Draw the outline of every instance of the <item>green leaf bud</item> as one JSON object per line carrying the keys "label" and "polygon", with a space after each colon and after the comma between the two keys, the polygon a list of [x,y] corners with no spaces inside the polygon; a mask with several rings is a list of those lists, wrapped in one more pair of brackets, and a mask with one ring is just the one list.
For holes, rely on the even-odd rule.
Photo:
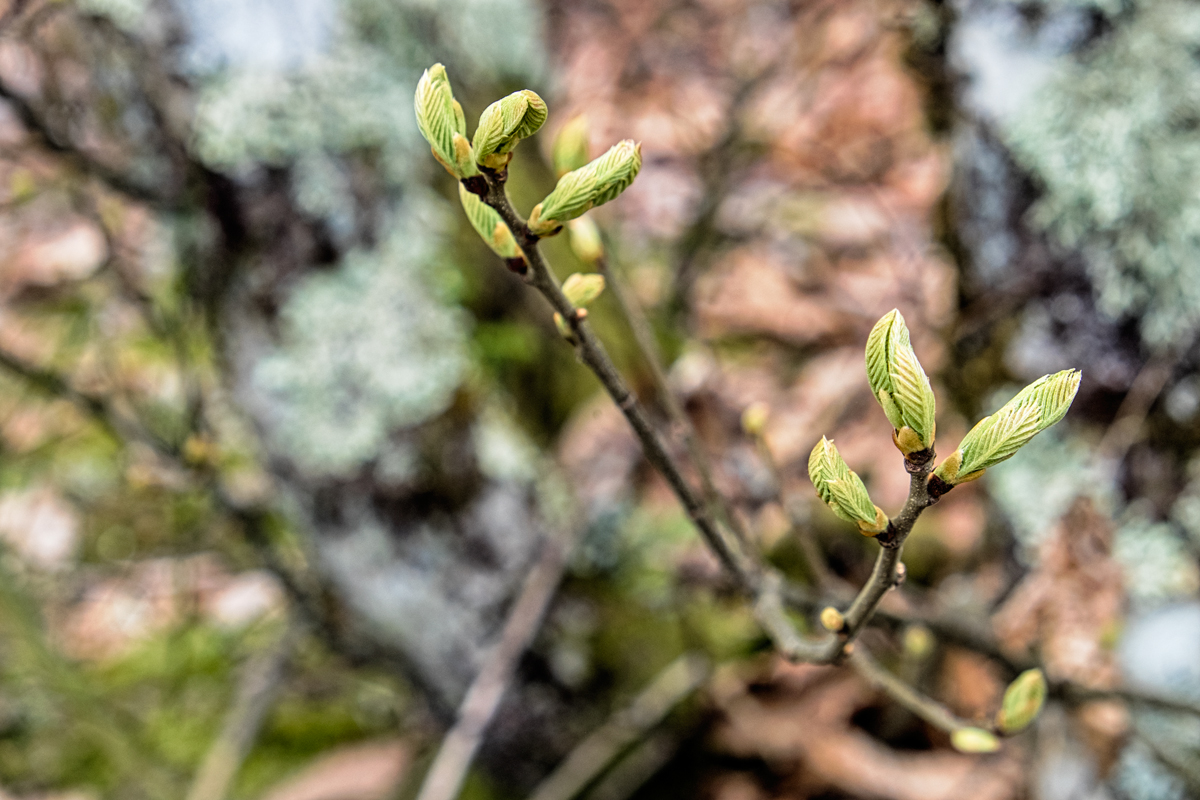
{"label": "green leaf bud", "polygon": [[866,365],[870,387],[895,430],[894,439],[898,448],[906,455],[931,448],[936,434],[935,415],[936,409],[935,400],[930,383],[911,346],[909,331],[899,310],[894,309],[876,323],[868,338],[866,349]]}
{"label": "green leaf bud", "polygon": [[1021,673],[1008,687],[1005,692],[1001,709],[996,718],[996,724],[1000,731],[1006,734],[1016,733],[1028,727],[1038,716],[1044,704],[1047,693],[1047,684],[1042,670],[1034,668]]}
{"label": "green leaf bud", "polygon": [[509,95],[489,105],[481,115],[472,143],[475,157],[479,165],[495,170],[504,169],[511,159],[511,152],[522,139],[532,136],[542,126],[548,115],[547,106],[540,96],[529,90],[523,90]]}
{"label": "green leaf bud", "polygon": [[1063,418],[1077,393],[1082,373],[1077,370],[1065,370],[1058,373],[1044,376],[1025,388],[995,413],[979,421],[966,435],[955,452],[941,463],[934,472],[934,477],[951,486],[976,479],[987,469],[1009,458],[1039,433]]}
{"label": "green leaf bud", "polygon": [[563,292],[571,303],[578,308],[587,306],[601,295],[605,287],[605,279],[603,275],[597,274],[586,274],[574,273],[565,280],[562,286]]}
{"label": "green leaf bud", "polygon": [[453,175],[459,180],[479,174],[471,153],[470,143],[465,138],[466,131],[465,120],[462,109],[453,96],[452,89],[444,66],[439,63],[425,70],[417,86],[415,97],[415,109],[418,126],[422,135],[430,145],[434,157]]}
{"label": "green leaf bud", "polygon": [[487,205],[476,195],[469,191],[460,182],[459,187],[460,201],[472,226],[488,246],[498,255],[507,261],[513,259],[524,259],[524,255],[508,227],[494,209]]}
{"label": "green leaf bud", "polygon": [[587,216],[583,216],[568,222],[568,228],[570,235],[570,244],[575,256],[585,263],[594,263],[604,256],[604,249],[599,230],[594,221]]}
{"label": "green leaf bud", "polygon": [[819,617],[821,625],[828,631],[836,633],[841,631],[845,625],[845,620],[843,615],[837,608],[830,606],[826,606],[820,613]]}
{"label": "green leaf bud", "polygon": [[549,195],[533,209],[528,223],[531,231],[538,236],[552,235],[565,223],[580,216],[592,208],[614,199],[631,184],[639,171],[642,163],[640,145],[630,140],[623,140],[592,162],[563,176]]}
{"label": "green leaf bud", "polygon": [[951,734],[951,742],[953,747],[960,752],[974,754],[995,752],[1000,746],[999,739],[993,734],[983,729],[972,727],[964,727],[954,730]]}
{"label": "green leaf bud", "polygon": [[808,466],[810,478],[820,497],[840,519],[856,523],[861,533],[867,536],[874,536],[886,529],[889,521],[886,515],[873,504],[861,479],[848,467],[833,443],[824,437],[811,452]]}
{"label": "green leaf bud", "polygon": [[553,145],[552,159],[558,177],[587,165],[589,155],[589,125],[586,115],[578,114],[560,128]]}

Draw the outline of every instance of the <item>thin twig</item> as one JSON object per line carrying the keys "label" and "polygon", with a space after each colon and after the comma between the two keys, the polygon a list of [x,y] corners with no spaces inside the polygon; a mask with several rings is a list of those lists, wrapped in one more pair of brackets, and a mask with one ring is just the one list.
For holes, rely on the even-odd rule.
{"label": "thin twig", "polygon": [[278,696],[297,637],[297,630],[295,624],[290,624],[278,642],[246,664],[224,724],[218,736],[209,749],[194,779],[186,800],[225,800],[233,781],[259,733],[263,722]]}
{"label": "thin twig", "polygon": [[442,742],[434,761],[422,784],[417,800],[453,800],[457,797],[467,772],[483,739],[484,734],[506,691],[521,657],[540,628],[542,620],[562,578],[566,555],[562,544],[548,538],[543,545],[541,557],[530,572],[507,620],[500,637],[469,689],[460,707],[457,720]]}
{"label": "thin twig", "polygon": [[620,710],[578,744],[562,763],[536,788],[528,800],[572,800],[590,785],[624,753],[656,726],[681,702],[689,696],[706,681],[710,671],[709,660],[695,654],[685,654],[674,661],[658,674],[630,705]]}
{"label": "thin twig", "polygon": [[884,692],[896,702],[936,728],[950,733],[961,728],[974,726],[969,722],[959,718],[939,703],[921,694],[904,681],[886,670],[874,660],[860,643],[847,657],[847,664],[869,683]]}

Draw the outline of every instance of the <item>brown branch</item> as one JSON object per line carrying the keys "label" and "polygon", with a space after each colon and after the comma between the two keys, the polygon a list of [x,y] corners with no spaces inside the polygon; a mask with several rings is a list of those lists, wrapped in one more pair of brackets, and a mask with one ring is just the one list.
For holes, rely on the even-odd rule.
{"label": "brown branch", "polygon": [[975,727],[972,723],[957,717],[942,705],[918,692],[908,684],[879,665],[860,644],[847,656],[847,662],[851,668],[869,683],[885,693],[900,705],[933,726],[948,733],[966,727]]}
{"label": "brown branch", "polygon": [[506,691],[521,657],[532,641],[561,580],[565,565],[566,554],[562,544],[552,539],[546,539],[540,558],[528,575],[521,592],[509,615],[499,639],[470,687],[460,707],[457,720],[442,742],[434,761],[422,784],[417,800],[453,800],[457,797],[467,772],[483,739],[484,734]]}
{"label": "brown branch", "polygon": [[699,688],[708,678],[710,665],[706,658],[693,654],[684,654],[663,669],[630,704],[613,715],[605,723],[582,740],[559,766],[535,788],[528,800],[572,800],[591,785],[621,756],[659,724],[679,704]]}

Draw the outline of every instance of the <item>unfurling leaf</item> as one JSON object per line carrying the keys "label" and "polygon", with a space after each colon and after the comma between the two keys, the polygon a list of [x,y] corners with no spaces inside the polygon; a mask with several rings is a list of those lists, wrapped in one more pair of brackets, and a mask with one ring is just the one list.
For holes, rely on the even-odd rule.
{"label": "unfurling leaf", "polygon": [[1065,370],[1058,373],[1044,376],[1025,388],[995,413],[979,421],[966,435],[955,452],[945,459],[935,470],[933,476],[949,487],[978,478],[987,469],[1009,458],[1039,433],[1063,418],[1070,406],[1078,390],[1082,373],[1077,370]]}
{"label": "unfurling leaf", "polygon": [[910,335],[903,318],[898,310],[894,309],[876,323],[868,338],[866,349],[866,365],[870,387],[895,430],[895,442],[905,455],[932,447],[935,436],[935,400],[930,383],[911,346]]}
{"label": "unfurling leaf", "polygon": [[838,517],[857,524],[861,533],[868,536],[874,536],[886,529],[889,521],[886,515],[872,502],[862,481],[846,464],[831,441],[823,437],[810,454],[809,467],[810,478],[820,497]]}
{"label": "unfurling leaf", "polygon": [[589,128],[587,116],[579,114],[566,123],[559,131],[554,141],[552,157],[557,176],[561,177],[567,173],[585,166],[589,158]]}
{"label": "unfurling leaf", "polygon": [[1031,669],[1022,673],[1009,685],[1005,692],[1001,709],[996,718],[996,724],[1000,731],[1006,734],[1016,733],[1028,727],[1038,716],[1044,704],[1047,693],[1047,685],[1044,675],[1040,669]]}
{"label": "unfurling leaf", "polygon": [[430,145],[434,156],[450,173],[460,180],[479,174],[466,135],[465,118],[461,107],[454,98],[445,68],[438,62],[425,71],[418,84],[415,95],[415,109],[418,126],[422,135]]}
{"label": "unfurling leaf", "polygon": [[601,295],[605,287],[605,279],[603,275],[597,274],[586,274],[574,273],[565,280],[562,286],[562,291],[571,303],[578,308],[587,306]]}
{"label": "unfurling leaf", "polygon": [[489,105],[481,115],[472,143],[475,157],[479,165],[496,170],[505,168],[511,159],[511,152],[522,139],[532,136],[544,123],[548,114],[547,106],[540,96],[529,90],[523,90],[509,95]]}
{"label": "unfurling leaf", "polygon": [[524,255],[517,244],[510,230],[495,210],[486,204],[476,195],[469,191],[460,182],[459,187],[460,200],[469,221],[487,245],[498,255],[506,260],[523,259]]}
{"label": "unfurling leaf", "polygon": [[953,747],[960,752],[974,754],[995,752],[1001,746],[997,737],[988,731],[979,728],[969,727],[963,727],[955,730],[951,733],[951,742]]}
{"label": "unfurling leaf", "polygon": [[528,224],[531,231],[538,236],[547,236],[557,232],[563,224],[582,215],[593,207],[613,200],[632,183],[641,167],[640,145],[630,140],[624,140],[611,148],[603,155],[590,163],[563,176],[549,195],[533,209]]}
{"label": "unfurling leaf", "polygon": [[605,254],[598,227],[589,217],[583,216],[568,222],[568,228],[570,235],[570,244],[574,253],[582,262],[590,264],[599,260]]}

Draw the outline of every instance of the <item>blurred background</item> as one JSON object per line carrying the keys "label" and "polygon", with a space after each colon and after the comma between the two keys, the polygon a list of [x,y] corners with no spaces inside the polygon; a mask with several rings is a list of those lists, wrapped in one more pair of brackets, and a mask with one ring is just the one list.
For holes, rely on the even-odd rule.
{"label": "blurred background", "polygon": [[[0,19],[0,798],[366,800],[414,797],[461,700],[533,578],[559,588],[522,658],[460,794],[469,799],[1005,798],[1175,800],[1200,794],[1200,178],[1200,5],[1177,0],[7,0]],[[666,366],[667,397],[609,291],[590,316],[626,376],[684,452],[671,402],[684,408],[751,542],[823,605],[866,581],[876,547],[818,503],[804,470],[810,448],[828,434],[886,511],[903,505],[908,481],[863,371],[863,344],[874,321],[898,306],[939,397],[939,449],[946,454],[973,422],[1041,374],[1077,366],[1084,380],[1071,414],[981,481],[960,487],[922,517],[905,551],[908,579],[863,639],[891,669],[968,720],[987,720],[1020,663],[1041,662],[1056,688],[1038,724],[990,756],[970,755],[844,669],[781,663],[616,411],[556,332],[548,308],[490,253],[465,221],[452,183],[417,132],[411,98],[422,69],[444,62],[471,127],[488,102],[522,87],[540,92],[551,108],[545,129],[517,150],[508,188],[524,214],[554,186],[551,143],[563,124],[585,113],[593,156],[625,137],[641,141],[645,167],[621,199],[590,214],[605,234],[611,273],[645,315]],[[559,275],[588,270],[559,235],[544,246]],[[741,412],[755,401],[769,409],[762,445],[741,431]],[[1178,699],[1153,706],[1121,698],[1122,686]]]}

